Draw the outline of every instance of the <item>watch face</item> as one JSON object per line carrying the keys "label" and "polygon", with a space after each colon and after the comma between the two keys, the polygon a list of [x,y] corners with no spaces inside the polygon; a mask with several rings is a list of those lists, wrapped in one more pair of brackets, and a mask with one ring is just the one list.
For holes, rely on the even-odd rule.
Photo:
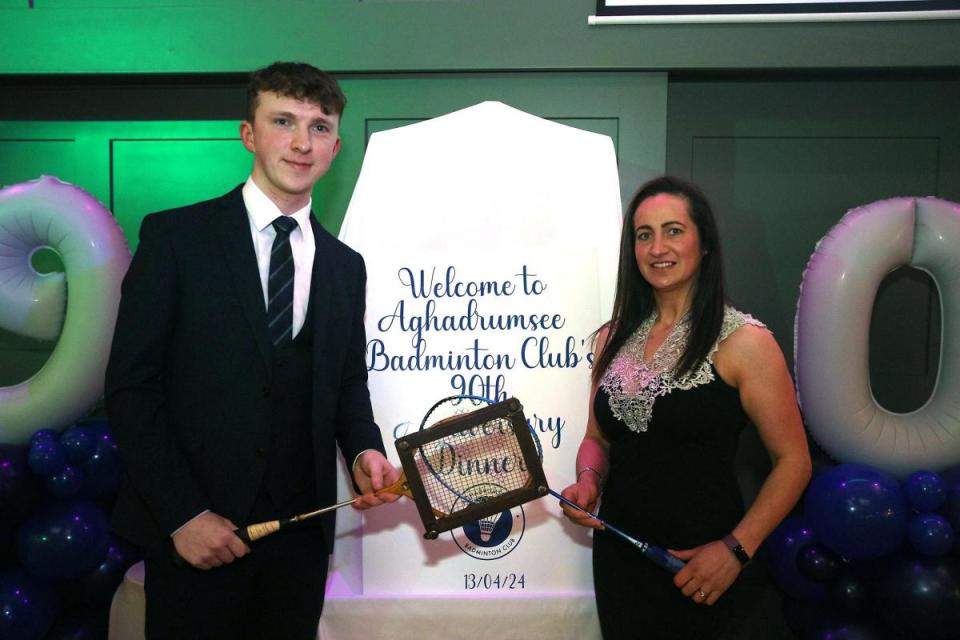
{"label": "watch face", "polygon": [[750,558],[741,545],[736,545],[732,550],[737,558],[741,564],[746,564],[750,562]]}

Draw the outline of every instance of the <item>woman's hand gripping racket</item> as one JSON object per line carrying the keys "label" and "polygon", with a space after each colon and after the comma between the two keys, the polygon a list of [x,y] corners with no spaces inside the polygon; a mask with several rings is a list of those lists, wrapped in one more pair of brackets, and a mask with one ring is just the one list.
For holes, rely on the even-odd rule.
{"label": "woman's hand gripping racket", "polygon": [[[425,527],[427,538],[435,538],[438,533],[488,516],[549,494],[568,506],[597,520],[609,531],[636,547],[646,558],[673,574],[677,573],[686,563],[657,546],[637,540],[549,488],[542,467],[543,451],[536,433],[528,424],[519,401],[512,398],[497,404],[478,396],[452,396],[434,404],[423,419],[420,433],[397,441],[397,448]],[[437,511],[448,513],[446,517],[436,518]]]}

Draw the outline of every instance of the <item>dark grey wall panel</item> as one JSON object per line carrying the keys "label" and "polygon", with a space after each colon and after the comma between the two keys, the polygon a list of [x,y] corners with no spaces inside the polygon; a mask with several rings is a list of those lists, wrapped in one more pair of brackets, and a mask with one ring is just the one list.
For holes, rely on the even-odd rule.
{"label": "dark grey wall panel", "polygon": [[[960,83],[946,80],[807,80],[736,81],[695,80],[670,84],[668,123],[668,171],[692,178],[706,189],[717,209],[727,257],[729,290],[737,304],[770,324],[792,367],[794,315],[803,269],[817,242],[848,209],[888,197],[933,195],[960,201],[960,126],[955,115],[960,107]],[[872,330],[871,378],[877,398],[893,410],[917,408],[931,391],[936,373],[939,345],[938,294],[927,279],[901,276],[884,283],[877,301]]]}

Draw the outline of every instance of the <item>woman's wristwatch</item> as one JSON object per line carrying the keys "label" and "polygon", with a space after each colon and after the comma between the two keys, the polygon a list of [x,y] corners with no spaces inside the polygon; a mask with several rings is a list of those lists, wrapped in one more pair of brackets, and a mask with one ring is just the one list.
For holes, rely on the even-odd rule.
{"label": "woman's wristwatch", "polygon": [[751,558],[742,545],[732,533],[725,535],[722,539],[723,543],[727,546],[741,564],[741,567],[746,566],[751,560]]}

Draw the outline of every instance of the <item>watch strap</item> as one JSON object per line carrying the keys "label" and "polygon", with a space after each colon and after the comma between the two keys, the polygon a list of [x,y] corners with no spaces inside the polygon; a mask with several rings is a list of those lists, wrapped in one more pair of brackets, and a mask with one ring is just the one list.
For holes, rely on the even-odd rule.
{"label": "watch strap", "polygon": [[751,558],[737,538],[732,533],[724,536],[722,540],[723,542],[734,555],[742,566],[746,566],[751,560]]}

